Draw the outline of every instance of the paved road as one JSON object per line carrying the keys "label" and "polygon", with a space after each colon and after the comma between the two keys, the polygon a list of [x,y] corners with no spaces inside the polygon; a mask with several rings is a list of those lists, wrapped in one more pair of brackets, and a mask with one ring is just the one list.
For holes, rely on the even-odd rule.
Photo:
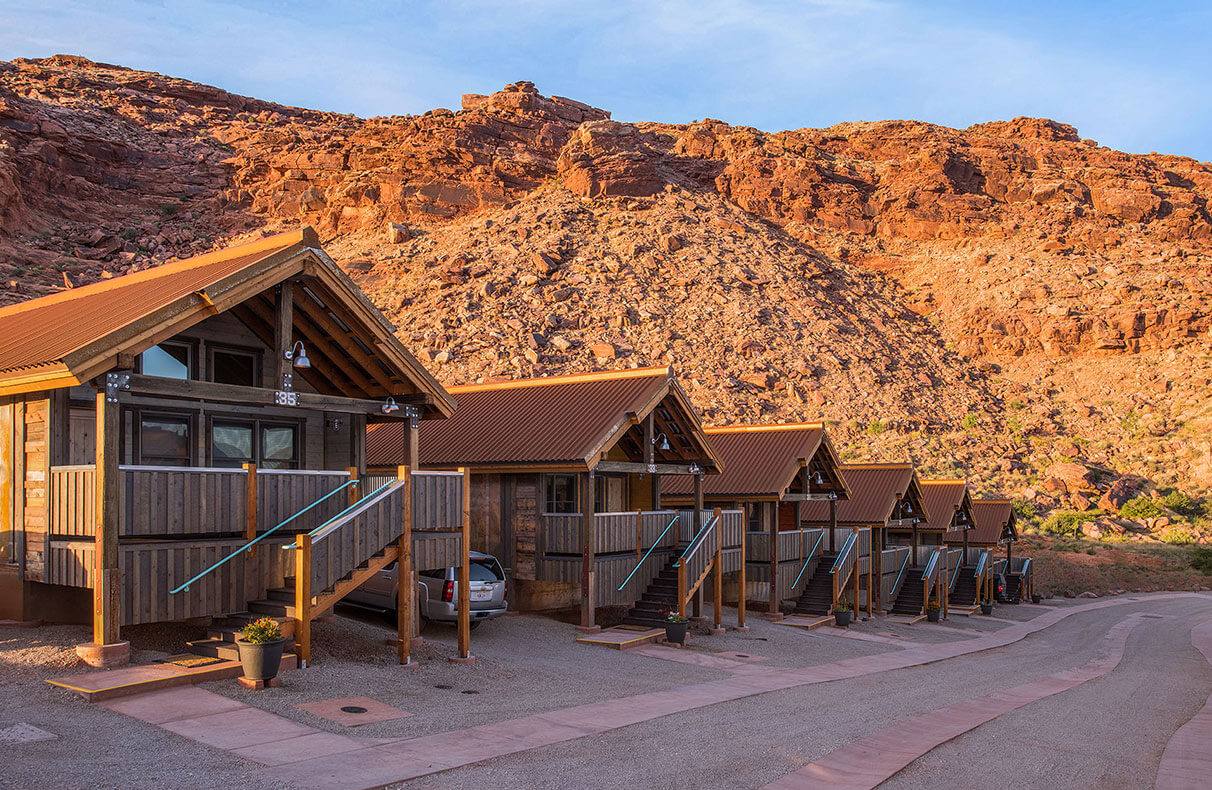
{"label": "paved road", "polygon": [[522,787],[543,788],[595,787],[698,788],[761,787],[833,751],[918,714],[1083,665],[1097,657],[1107,632],[1134,612],[1146,614],[1128,638],[1122,663],[1108,675],[1009,713],[927,753],[889,781],[887,787],[988,787],[1003,783],[1020,788],[1151,788],[1161,754],[1171,734],[1199,711],[1212,691],[1212,668],[1190,642],[1191,627],[1212,617],[1212,599],[1185,598],[1172,601],[1144,600],[1077,614],[1015,644],[933,664],[776,692],[679,713],[624,728],[449,771],[414,781],[409,787],[442,788]]}

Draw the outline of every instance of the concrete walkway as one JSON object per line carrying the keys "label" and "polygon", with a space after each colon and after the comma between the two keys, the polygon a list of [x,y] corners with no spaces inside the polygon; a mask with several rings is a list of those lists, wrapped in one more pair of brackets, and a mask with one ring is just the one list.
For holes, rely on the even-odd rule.
{"label": "concrete walkway", "polygon": [[[1167,744],[1159,766],[1155,787],[1159,790],[1197,790],[1208,787],[1212,779],[1212,750],[1208,749],[1212,741],[1212,696],[1199,713],[1175,732]],[[1212,619],[1198,625],[1192,630],[1191,639],[1194,646],[1212,663]]]}
{"label": "concrete walkway", "polygon": [[[1076,614],[1136,602],[1131,599],[1115,599],[1042,612],[1038,617],[977,638],[945,643],[916,645],[904,650],[804,668],[734,667],[732,677],[666,691],[631,696],[465,729],[402,740],[384,741],[318,732],[260,710],[236,703],[242,710],[229,709],[162,720],[148,707],[141,716],[132,705],[150,694],[110,703],[111,707],[193,739],[266,764],[262,779],[304,787],[376,787],[557,743],[571,741],[669,715],[785,689],[919,666],[1012,644]],[[1149,596],[1149,601],[1207,597],[1188,592]],[[195,704],[164,696],[160,700],[188,713]],[[165,696],[189,692],[210,694],[197,688],[158,692]],[[221,729],[226,735],[210,735]]]}
{"label": "concrete walkway", "polygon": [[1141,614],[1134,614],[1115,626],[1108,632],[1102,654],[1082,667],[1052,675],[983,697],[967,700],[903,721],[835,751],[795,772],[765,786],[764,790],[872,790],[917,759],[938,746],[1004,714],[1108,674],[1116,668],[1122,660],[1128,636],[1140,621]]}

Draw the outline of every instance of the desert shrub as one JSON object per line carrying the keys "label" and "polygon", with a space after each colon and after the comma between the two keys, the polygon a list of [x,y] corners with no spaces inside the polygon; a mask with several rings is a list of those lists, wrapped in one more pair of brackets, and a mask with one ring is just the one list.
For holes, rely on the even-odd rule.
{"label": "desert shrub", "polygon": [[1140,495],[1126,502],[1119,509],[1120,518],[1135,519],[1142,519],[1155,518],[1164,514],[1162,508],[1148,496]]}
{"label": "desert shrub", "polygon": [[1166,508],[1185,517],[1190,518],[1200,515],[1203,509],[1197,501],[1185,493],[1175,489],[1166,495],[1163,499],[1163,503]]}
{"label": "desert shrub", "polygon": [[961,423],[962,427],[966,430],[970,430],[976,427],[978,423],[978,416],[972,413],[968,413],[963,419]]}
{"label": "desert shrub", "polygon": [[1007,403],[1007,408],[1017,411],[1023,409],[1024,405],[1023,401],[1017,398],[1011,398]]}
{"label": "desert shrub", "polygon": [[1091,547],[1086,549],[1086,554],[1091,555],[1096,555],[1097,553],[1096,549],[1093,547]]}
{"label": "desert shrub", "polygon": [[866,427],[867,434],[871,436],[877,436],[883,433],[887,427],[885,423],[878,419],[870,421]]}
{"label": "desert shrub", "polygon": [[1198,536],[1194,531],[1187,527],[1178,525],[1174,525],[1165,528],[1157,534],[1158,539],[1168,544],[1175,545],[1190,545],[1198,542]]}
{"label": "desert shrub", "polygon": [[1195,546],[1192,553],[1191,566],[1203,573],[1212,575],[1212,547]]}
{"label": "desert shrub", "polygon": [[1018,519],[1024,522],[1034,522],[1037,517],[1038,513],[1034,504],[1025,500],[1013,500],[1012,507]]}
{"label": "desert shrub", "polygon": [[1092,520],[1100,511],[1091,511],[1083,513],[1068,511],[1055,511],[1042,521],[1039,528],[1043,533],[1062,535],[1076,533],[1082,523]]}

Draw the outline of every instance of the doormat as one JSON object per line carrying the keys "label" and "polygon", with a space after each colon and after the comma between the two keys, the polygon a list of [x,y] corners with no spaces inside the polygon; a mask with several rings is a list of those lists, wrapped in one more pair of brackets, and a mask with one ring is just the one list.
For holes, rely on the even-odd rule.
{"label": "doormat", "polygon": [[225,662],[227,660],[219,657],[202,656],[191,654],[185,654],[161,659],[157,659],[156,663],[168,664],[185,668],[197,668]]}
{"label": "doormat", "polygon": [[648,626],[632,624],[619,624],[621,625],[615,626],[613,630],[620,630],[642,632],[652,630],[652,626]]}

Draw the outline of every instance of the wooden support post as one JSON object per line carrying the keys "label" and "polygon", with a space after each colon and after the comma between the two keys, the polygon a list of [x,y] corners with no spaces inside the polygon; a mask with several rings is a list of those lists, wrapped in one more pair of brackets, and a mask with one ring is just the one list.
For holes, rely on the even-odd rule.
{"label": "wooden support post", "polygon": [[778,504],[769,505],[764,502],[755,504],[761,509],[762,517],[767,520],[767,527],[770,557],[770,583],[768,607],[768,613],[775,614],[780,613],[779,586],[779,573],[781,557],[779,555],[779,540],[777,520],[777,512]]}
{"label": "wooden support post", "polygon": [[911,563],[912,566],[917,566],[919,542],[918,528],[916,522],[915,522],[912,528],[911,547],[912,554]]}
{"label": "wooden support post", "polygon": [[943,574],[940,578],[940,590],[943,620],[947,618],[949,614],[950,570],[950,564],[949,553],[944,544],[942,552],[943,560]]}
{"label": "wooden support post", "polygon": [[747,546],[746,525],[742,523],[740,532],[741,538],[741,544],[738,589],[738,605],[737,609],[738,629],[743,631],[747,630],[746,621],[747,593]]}
{"label": "wooden support post", "polygon": [[[243,467],[247,473],[246,484],[246,511],[245,542],[251,542],[257,537],[258,527],[258,489],[257,466],[253,463],[244,463]],[[246,551],[249,558],[256,557],[256,547],[252,546]]]}
{"label": "wooden support post", "polygon": [[637,563],[642,559],[643,551],[643,510],[636,510],[636,549]]}
{"label": "wooden support post", "polygon": [[867,594],[867,612],[868,618],[872,617],[874,609],[875,586],[874,582],[876,578],[875,572],[876,568],[876,559],[879,554],[876,550],[876,545],[873,539],[869,542],[868,565]]}
{"label": "wooden support post", "polygon": [[95,514],[96,518],[93,635],[94,645],[110,645],[120,642],[121,592],[121,574],[119,563],[119,500],[121,493],[119,461],[120,405],[114,396],[107,397],[107,390],[103,389],[96,394],[95,478]]}
{"label": "wooden support post", "polygon": [[289,280],[275,287],[275,324],[274,328],[275,350],[275,376],[274,389],[283,390],[293,389],[293,360],[287,359],[286,354],[291,350],[293,342],[293,284]]}
{"label": "wooden support post", "polygon": [[722,509],[716,506],[713,512],[713,517],[716,521],[715,532],[717,543],[714,561],[715,566],[713,596],[713,606],[714,612],[713,616],[714,628],[722,631],[723,585],[723,552]]}
{"label": "wooden support post", "polygon": [[462,476],[462,497],[461,566],[458,578],[458,648],[459,658],[465,660],[470,658],[470,536],[471,513],[471,477],[469,468],[462,467],[458,470]]}
{"label": "wooden support post", "polygon": [[397,471],[398,479],[406,481],[403,505],[403,531],[398,541],[397,566],[397,643],[399,664],[411,665],[412,611],[415,588],[412,584],[412,557],[411,544],[413,511],[412,504],[412,479],[410,465],[400,465]]}
{"label": "wooden support post", "polygon": [[837,528],[837,521],[836,500],[831,499],[829,503],[829,519],[830,523],[829,534],[829,550],[831,554],[836,553],[835,533]]}
{"label": "wooden support post", "polygon": [[296,649],[300,667],[308,666],[310,657],[311,589],[311,549],[312,539],[310,533],[302,533],[296,536],[296,545],[295,558],[296,562],[295,585],[295,613],[296,627],[295,631]]}
{"label": "wooden support post", "polygon": [[[702,520],[702,512],[704,508],[703,485],[703,474],[699,473],[694,476],[694,532],[697,536],[703,525]],[[694,618],[702,618],[703,585],[700,584],[694,596],[692,613]]]}
{"label": "wooden support post", "polygon": [[854,554],[854,563],[852,572],[852,596],[851,607],[856,617],[859,610],[859,572],[858,563],[860,559],[858,541],[858,527],[853,527],[853,534],[855,535]]}
{"label": "wooden support post", "polygon": [[686,570],[684,562],[679,560],[677,564],[677,574],[678,596],[677,610],[679,615],[685,617],[686,615],[686,602],[687,597],[686,592],[687,583],[686,578]]}
{"label": "wooden support post", "polygon": [[590,629],[595,628],[595,603],[593,599],[593,588],[595,579],[596,545],[595,502],[595,481],[593,471],[588,471],[578,475],[581,512],[582,565],[582,575],[581,628]]}
{"label": "wooden support post", "polygon": [[365,483],[359,478],[359,468],[355,466],[351,466],[346,469],[349,475],[349,481],[356,483],[348,487],[348,504],[351,506],[361,499],[363,495],[370,492],[364,492],[360,490]]}
{"label": "wooden support post", "polygon": [[658,511],[662,509],[661,492],[660,484],[661,476],[658,474],[652,474],[652,509]]}

